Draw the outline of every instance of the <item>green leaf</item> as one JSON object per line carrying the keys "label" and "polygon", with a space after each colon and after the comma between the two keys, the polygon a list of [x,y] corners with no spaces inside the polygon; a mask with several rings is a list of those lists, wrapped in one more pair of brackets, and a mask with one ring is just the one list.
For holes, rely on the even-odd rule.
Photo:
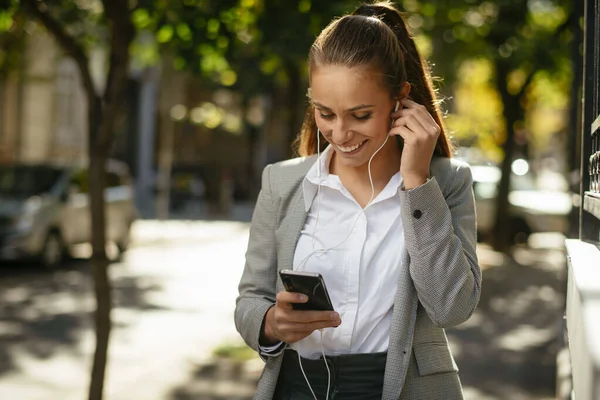
{"label": "green leaf", "polygon": [[141,30],[146,29],[149,27],[152,22],[149,11],[145,9],[138,9],[133,12],[132,17],[133,22],[136,27],[137,28]]}
{"label": "green leaf", "polygon": [[191,41],[192,39],[192,32],[188,25],[185,23],[180,23],[179,25],[178,23],[176,30],[177,30],[177,34],[182,40],[187,41]]}
{"label": "green leaf", "polygon": [[160,29],[157,34],[157,41],[160,43],[165,43],[169,42],[172,38],[174,33],[174,28],[170,25],[165,25],[160,28]]}
{"label": "green leaf", "polygon": [[13,22],[12,13],[11,13],[7,11],[0,11],[0,32],[8,31],[11,27]]}

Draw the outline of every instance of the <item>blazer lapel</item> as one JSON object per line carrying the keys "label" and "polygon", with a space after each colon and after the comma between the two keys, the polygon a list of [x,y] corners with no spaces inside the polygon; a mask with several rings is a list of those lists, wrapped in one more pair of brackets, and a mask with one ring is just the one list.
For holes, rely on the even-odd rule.
{"label": "blazer lapel", "polygon": [[280,256],[279,263],[279,269],[293,269],[293,261],[296,244],[299,238],[302,229],[306,221],[307,215],[304,206],[304,199],[302,185],[298,185],[290,201],[287,213],[283,218],[280,229],[281,233],[280,247],[279,252]]}

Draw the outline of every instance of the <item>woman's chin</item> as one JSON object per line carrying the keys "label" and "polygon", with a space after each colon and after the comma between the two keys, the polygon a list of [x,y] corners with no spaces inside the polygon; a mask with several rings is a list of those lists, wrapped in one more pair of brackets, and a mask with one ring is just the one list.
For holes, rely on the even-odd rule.
{"label": "woman's chin", "polygon": [[338,165],[345,167],[349,167],[358,168],[368,164],[371,153],[365,153],[365,155],[357,157],[358,156],[349,156],[338,150],[335,151]]}

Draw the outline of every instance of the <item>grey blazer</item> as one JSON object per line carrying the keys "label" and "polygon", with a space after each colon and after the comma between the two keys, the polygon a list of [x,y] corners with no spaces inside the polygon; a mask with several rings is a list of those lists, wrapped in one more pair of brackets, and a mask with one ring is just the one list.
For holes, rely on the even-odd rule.
{"label": "grey blazer", "polygon": [[[463,398],[457,367],[449,349],[444,329],[464,322],[471,316],[479,300],[481,287],[481,275],[476,253],[476,220],[471,173],[467,164],[448,158],[434,157],[431,163],[431,179],[423,185],[412,190],[400,192],[400,205],[405,234],[405,242],[400,275],[394,306],[384,381],[383,399],[430,400],[458,400]],[[283,289],[277,270],[292,269],[293,256],[298,238],[307,216],[304,208],[302,182],[307,172],[316,160],[316,156],[285,161],[268,166],[263,170],[262,185],[252,219],[244,272],[241,278],[235,312],[235,326],[247,344],[257,351],[260,332],[265,313],[275,302],[276,293]],[[272,399],[284,356],[261,357],[266,363],[254,399]]]}

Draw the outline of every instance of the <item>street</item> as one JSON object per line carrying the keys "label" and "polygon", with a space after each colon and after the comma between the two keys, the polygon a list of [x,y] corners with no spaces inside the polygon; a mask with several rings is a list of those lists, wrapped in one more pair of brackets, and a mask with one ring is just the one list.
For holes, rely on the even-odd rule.
{"label": "street", "polygon": [[[115,262],[111,267],[115,304],[105,399],[112,400],[250,399],[262,363],[255,358],[241,363],[213,356],[214,349],[223,345],[238,346],[240,341],[233,324],[233,313],[248,235],[248,224],[239,222],[138,221],[134,226],[132,246],[121,262]],[[554,387],[554,343],[564,307],[564,257],[559,240],[541,237],[533,248],[517,248],[511,257],[498,255],[482,245],[479,252],[484,273],[483,295],[478,310],[467,323],[447,332],[460,370],[466,399],[546,400],[552,398]],[[33,400],[80,400],[85,398],[94,343],[91,314],[93,309],[92,285],[88,262],[79,258],[58,271],[44,271],[30,265],[3,265],[0,270],[0,399]]]}

